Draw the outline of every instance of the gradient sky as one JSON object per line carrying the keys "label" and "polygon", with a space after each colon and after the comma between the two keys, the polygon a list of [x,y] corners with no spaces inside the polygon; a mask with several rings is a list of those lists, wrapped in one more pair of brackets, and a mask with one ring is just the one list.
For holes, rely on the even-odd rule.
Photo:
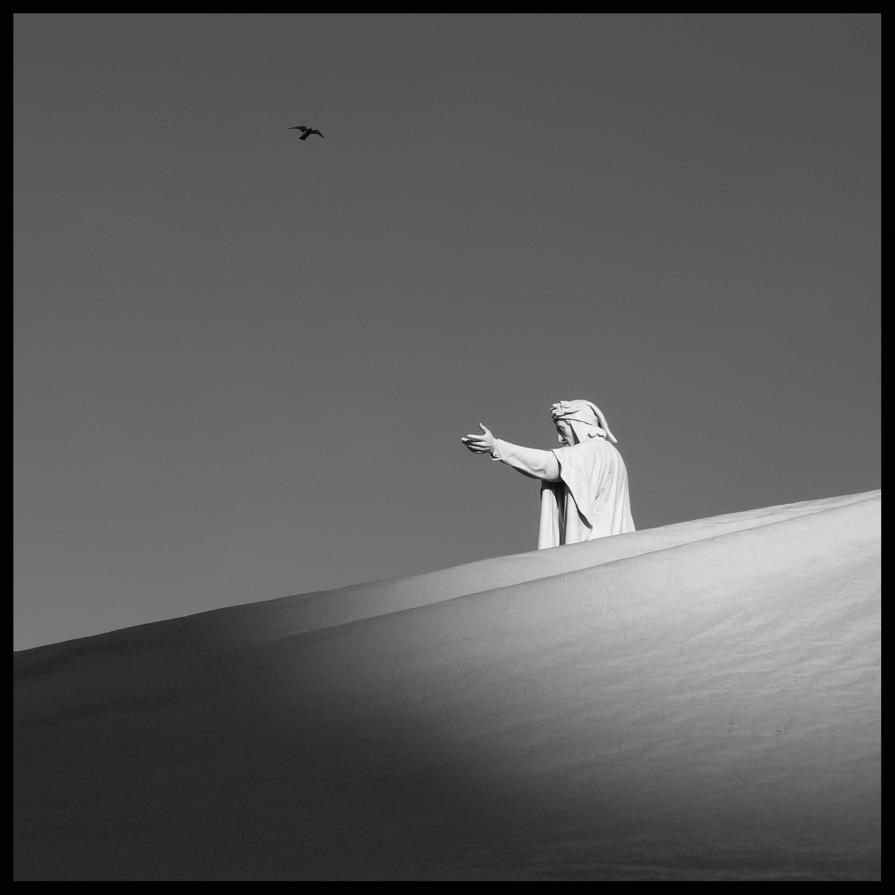
{"label": "gradient sky", "polygon": [[[880,487],[880,19],[878,15],[339,15],[17,14],[15,21],[15,648],[25,648],[203,610],[418,572],[536,547],[538,484],[463,448],[458,439],[483,420],[499,437],[538,448],[555,446],[548,405],[560,399],[588,398],[604,409],[628,468],[633,516],[639,528],[781,503],[857,492]],[[319,127],[326,136],[299,143],[296,123]]]}

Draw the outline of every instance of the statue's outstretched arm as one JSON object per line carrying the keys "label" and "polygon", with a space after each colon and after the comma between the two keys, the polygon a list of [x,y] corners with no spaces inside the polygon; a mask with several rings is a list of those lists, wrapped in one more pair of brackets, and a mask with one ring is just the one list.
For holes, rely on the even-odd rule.
{"label": "statue's outstretched arm", "polygon": [[520,446],[496,438],[491,454],[493,459],[504,463],[514,468],[526,476],[547,481],[560,481],[560,470],[558,461],[552,452]]}
{"label": "statue's outstretched arm", "polygon": [[513,444],[496,438],[483,424],[479,423],[482,433],[465,435],[461,441],[471,452],[481,454],[489,453],[493,459],[504,463],[516,469],[523,474],[533,478],[549,481],[560,481],[559,463],[552,452],[529,448]]}

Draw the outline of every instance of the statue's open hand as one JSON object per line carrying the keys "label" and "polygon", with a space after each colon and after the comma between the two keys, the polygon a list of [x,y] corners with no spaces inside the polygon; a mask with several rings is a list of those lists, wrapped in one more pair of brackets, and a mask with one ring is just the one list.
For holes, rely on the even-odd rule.
{"label": "statue's open hand", "polygon": [[490,453],[494,447],[496,439],[488,429],[481,423],[479,425],[482,430],[482,434],[469,434],[461,438],[461,442],[473,453]]}

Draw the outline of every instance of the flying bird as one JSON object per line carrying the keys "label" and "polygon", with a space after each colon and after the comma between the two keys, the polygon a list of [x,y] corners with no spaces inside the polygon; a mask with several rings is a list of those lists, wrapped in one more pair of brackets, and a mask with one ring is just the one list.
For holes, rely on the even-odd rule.
{"label": "flying bird", "polygon": [[311,128],[304,126],[295,126],[288,129],[296,129],[302,131],[302,135],[299,139],[303,141],[307,139],[310,135],[314,134],[318,135],[322,138],[325,138],[321,131]]}

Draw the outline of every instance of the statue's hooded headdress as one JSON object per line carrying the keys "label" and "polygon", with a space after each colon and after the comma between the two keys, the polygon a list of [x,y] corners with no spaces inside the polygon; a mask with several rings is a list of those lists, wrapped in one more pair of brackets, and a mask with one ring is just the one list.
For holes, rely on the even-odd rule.
{"label": "statue's hooded headdress", "polygon": [[605,416],[596,405],[591,402],[583,400],[561,401],[552,405],[551,412],[554,421],[563,420],[569,422],[579,442],[583,442],[587,439],[597,437],[607,438],[613,443],[618,443],[608,426]]}

